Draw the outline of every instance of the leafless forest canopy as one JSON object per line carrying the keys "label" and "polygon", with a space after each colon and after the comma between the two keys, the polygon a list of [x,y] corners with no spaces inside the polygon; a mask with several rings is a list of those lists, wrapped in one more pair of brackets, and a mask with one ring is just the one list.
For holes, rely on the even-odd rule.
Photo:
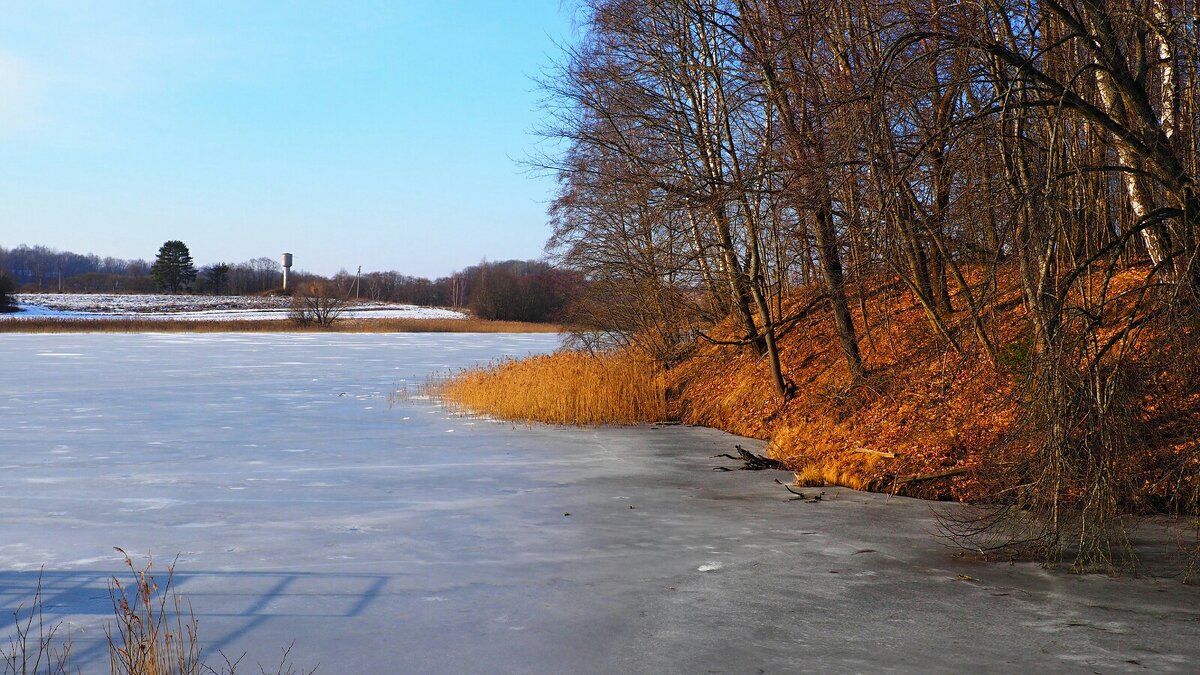
{"label": "leafless forest canopy", "polygon": [[[870,381],[872,365],[860,348],[860,336],[872,320],[862,299],[868,288],[898,283],[897,302],[919,302],[931,331],[957,356],[1007,365],[1027,379],[1020,404],[1027,436],[1025,459],[1010,470],[1004,499],[1039,522],[1032,535],[1058,542],[1067,506],[1075,512],[1081,559],[1103,559],[1113,543],[1110,524],[1124,506],[1117,466],[1138,444],[1131,421],[1140,397],[1135,374],[1149,363],[1195,363],[1196,294],[1200,286],[1200,21],[1196,0],[987,0],[980,2],[841,0],[589,0],[581,11],[582,35],[544,82],[553,119],[547,133],[564,141],[565,152],[541,160],[560,177],[549,250],[590,281],[573,318],[588,339],[636,347],[667,363],[682,357],[690,341],[723,318],[734,317],[742,348],[757,351],[771,366],[763,386],[784,401],[795,393],[778,356],[776,336],[796,320],[796,289],[820,289],[801,309],[827,311],[851,382]],[[1000,342],[994,319],[1004,287],[1019,289],[1027,329],[1018,343]]]}

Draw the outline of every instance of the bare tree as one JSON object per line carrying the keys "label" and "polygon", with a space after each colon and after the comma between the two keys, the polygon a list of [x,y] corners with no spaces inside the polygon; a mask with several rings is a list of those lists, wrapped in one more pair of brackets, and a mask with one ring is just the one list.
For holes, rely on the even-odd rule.
{"label": "bare tree", "polygon": [[343,293],[333,284],[318,282],[311,282],[301,286],[293,296],[289,318],[299,325],[314,325],[328,327],[338,320],[348,304]]}
{"label": "bare tree", "polygon": [[[852,383],[866,374],[872,352],[859,343],[871,331],[863,286],[886,277],[906,288],[950,353],[1004,370],[1019,354],[1024,431],[992,458],[998,495],[1023,524],[1017,539],[1038,544],[1049,559],[1073,550],[1081,566],[1109,563],[1120,548],[1119,515],[1136,506],[1128,472],[1139,429],[1137,373],[1168,353],[1165,336],[1188,333],[1200,294],[1200,34],[1196,0],[995,0],[979,3],[782,0],[588,0],[583,9],[584,36],[547,84],[555,123],[549,134],[565,141],[566,152],[541,161],[560,178],[549,251],[591,281],[589,294],[577,301],[575,318],[600,343],[643,348],[666,362],[680,357],[693,337],[713,340],[718,321],[738,327],[729,344],[765,358],[773,387],[785,404],[794,390],[778,343],[782,327],[792,325],[785,300],[797,285],[818,284]],[[1008,282],[1020,285],[1029,330],[1017,343],[1003,344],[996,319],[998,290]]]}

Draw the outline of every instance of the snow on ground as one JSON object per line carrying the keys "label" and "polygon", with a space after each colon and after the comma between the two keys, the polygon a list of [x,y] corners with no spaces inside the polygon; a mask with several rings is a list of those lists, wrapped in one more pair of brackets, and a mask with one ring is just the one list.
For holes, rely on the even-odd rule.
{"label": "snow on ground", "polygon": [[[68,294],[30,293],[15,296],[21,311],[13,314],[0,314],[0,318],[119,318],[197,320],[255,320],[288,318],[291,299],[286,297],[177,295],[145,294]],[[394,303],[358,302],[349,304],[340,316],[349,318],[466,319],[466,315],[458,311]]]}
{"label": "snow on ground", "polygon": [[798,501],[771,480],[785,472],[713,471],[735,442],[760,452],[761,442],[680,426],[591,429],[514,425],[452,415],[434,402],[393,393],[418,388],[433,373],[556,347],[553,335],[219,333],[215,334],[0,334],[0,616],[0,645],[7,645],[13,610],[31,600],[40,576],[47,622],[65,621],[86,674],[108,672],[103,625],[111,611],[107,580],[128,575],[112,546],[121,546],[138,559],[153,551],[159,573],[178,554],[175,581],[194,609],[208,657],[247,655],[239,671],[257,672],[256,662],[272,668],[289,643],[296,668],[324,673],[1194,672],[1200,660],[1200,591],[1176,578],[1074,576],[1023,563],[986,563],[956,555],[935,537],[934,507],[963,515],[961,506],[826,488],[819,502]]}

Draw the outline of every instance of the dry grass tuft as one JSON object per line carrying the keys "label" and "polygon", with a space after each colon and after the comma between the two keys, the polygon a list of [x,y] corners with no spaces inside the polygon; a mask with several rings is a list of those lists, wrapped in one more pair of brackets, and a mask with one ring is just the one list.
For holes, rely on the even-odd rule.
{"label": "dry grass tuft", "polygon": [[[835,438],[836,434],[828,427],[799,425],[781,427],[773,434],[768,450],[768,455],[785,460],[796,468],[796,484],[803,486],[817,486],[834,485],[859,490],[867,489],[871,483],[871,478],[881,459],[880,455],[867,452],[848,452],[844,450],[847,439]],[[796,452],[795,448],[804,448],[805,452]]]}
{"label": "dry grass tuft", "polygon": [[116,624],[115,628],[106,626],[109,649],[111,672],[115,675],[197,675],[203,671],[196,619],[189,603],[185,603],[173,588],[174,564],[167,566],[167,584],[160,590],[152,573],[152,559],[140,570],[135,568],[131,558],[124,550],[117,548],[134,577],[134,585],[128,589],[115,576],[109,584]]}
{"label": "dry grass tuft", "polygon": [[596,355],[572,351],[563,351],[554,354],[537,356],[518,361],[510,360],[459,373],[434,386],[436,393],[451,404],[473,412],[510,420],[579,425],[612,424],[636,424],[663,420],[667,417],[664,378],[661,369],[650,362],[625,353],[604,353]]}
{"label": "dry grass tuft", "polygon": [[35,593],[29,613],[22,619],[23,606],[19,606],[13,614],[16,633],[9,639],[7,649],[0,645],[0,662],[3,666],[3,675],[67,675],[73,671],[70,640],[57,638],[63,622],[47,624],[43,612],[42,577],[40,572]]}
{"label": "dry grass tuft", "polygon": [[0,333],[154,333],[159,332],[206,333],[223,332],[246,333],[311,332],[377,333],[437,332],[442,333],[553,333],[561,331],[559,325],[473,319],[408,319],[398,318],[342,319],[332,325],[321,325],[314,323],[299,325],[289,319],[245,320],[188,320],[124,318],[100,319],[28,318],[0,320]]}
{"label": "dry grass tuft", "polygon": [[[110,671],[114,675],[237,675],[237,669],[245,654],[233,660],[219,651],[223,664],[214,667],[202,661],[202,649],[198,637],[198,623],[191,606],[174,588],[174,564],[168,566],[166,584],[160,588],[152,572],[153,561],[149,558],[145,567],[138,569],[125,551],[117,547],[133,577],[133,585],[127,586],[114,576],[108,584],[116,625],[106,625]],[[14,614],[16,632],[7,649],[0,647],[0,661],[4,675],[67,675],[81,671],[73,661],[71,636],[59,637],[62,622],[47,625],[43,615],[42,583],[40,574],[31,609],[23,621],[20,606]],[[291,646],[283,650],[279,665],[270,671],[259,663],[258,670],[263,675],[313,675],[317,670],[298,670],[290,660]]]}

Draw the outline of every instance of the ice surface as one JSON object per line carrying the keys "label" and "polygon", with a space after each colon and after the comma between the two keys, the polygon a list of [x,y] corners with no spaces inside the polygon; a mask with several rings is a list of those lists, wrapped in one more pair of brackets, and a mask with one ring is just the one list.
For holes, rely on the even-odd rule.
{"label": "ice surface", "polygon": [[[0,319],[45,318],[126,318],[192,320],[255,320],[288,318],[291,299],[286,297],[179,295],[145,294],[82,294],[28,293],[15,296],[20,312],[0,315]],[[394,303],[357,302],[348,304],[339,316],[352,318],[466,319],[466,315],[458,311]]]}
{"label": "ice surface", "polygon": [[846,672],[1195,671],[1200,655],[1200,594],[1174,580],[1073,577],[1027,565],[983,564],[959,559],[934,539],[930,503],[830,489],[820,504],[791,501],[769,472],[713,472],[714,454],[753,442],[698,428],[571,429],[514,425],[449,415],[434,401],[391,394],[413,392],[431,373],[555,347],[554,336],[409,334],[17,335],[0,335],[0,618],[31,599],[40,567],[48,619],[67,621],[86,672],[107,672],[102,627],[110,611],[106,580],[124,572],[112,546],[154,555],[160,567],[178,555],[177,582],[194,606],[206,650],[269,665],[293,639],[292,659],[326,673],[471,672]]}

